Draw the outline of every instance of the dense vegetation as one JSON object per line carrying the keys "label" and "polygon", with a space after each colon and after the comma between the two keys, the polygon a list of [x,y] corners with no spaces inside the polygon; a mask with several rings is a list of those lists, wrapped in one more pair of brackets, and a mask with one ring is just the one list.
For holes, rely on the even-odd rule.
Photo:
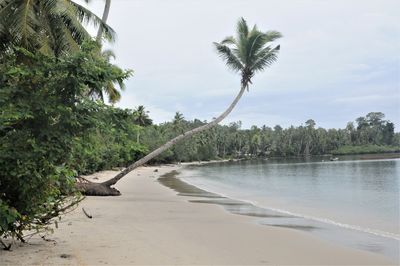
{"label": "dense vegetation", "polygon": [[[101,51],[101,44],[92,42],[81,22],[90,21],[101,25],[99,34],[112,40],[113,30],[88,10],[72,1],[44,0],[24,1],[20,0],[8,1],[0,0],[0,238],[14,237],[24,241],[24,232],[46,230],[55,219],[77,204],[82,199],[74,184],[77,176],[101,170],[130,165],[151,151],[184,132],[200,127],[208,129],[206,121],[194,120],[189,122],[178,112],[172,121],[155,126],[144,107],[140,105],[136,110],[121,109],[102,103],[105,93],[113,103],[121,97],[115,86],[123,87],[123,83],[133,72],[120,69],[109,62],[111,51]],[[400,136],[394,133],[394,125],[380,113],[370,113],[347,125],[346,129],[329,129],[317,128],[313,120],[306,121],[304,125],[284,129],[278,125],[273,128],[254,126],[250,129],[241,129],[241,122],[214,126],[228,114],[249,85],[254,74],[263,70],[276,60],[280,45],[273,47],[268,44],[281,36],[279,32],[273,31],[262,33],[256,27],[249,29],[243,19],[238,22],[238,38],[228,37],[220,43],[215,43],[217,50],[230,68],[241,73],[241,87],[239,95],[229,109],[216,120],[210,123],[213,127],[169,149],[154,159],[151,163],[163,163],[217,159],[280,156],[303,156],[333,153],[390,152],[399,150]]]}
{"label": "dense vegetation", "polygon": [[[76,54],[57,58],[39,53],[35,54],[19,48],[0,64],[0,203],[0,234],[4,237],[11,236],[23,239],[23,232],[28,229],[43,229],[56,217],[80,199],[73,186],[75,176],[115,167],[124,167],[181,133],[207,123],[199,120],[188,121],[178,111],[172,121],[155,126],[144,107],[140,106],[134,110],[116,108],[94,100],[87,91],[102,90],[107,83],[126,79],[131,73],[112,65],[98,53],[96,44],[87,44]],[[241,129],[241,122],[216,126],[187,140],[163,153],[151,162],[162,163],[230,158],[241,158],[275,156],[302,156],[332,153],[336,154],[386,152],[399,151],[400,141],[399,133],[394,134],[394,124],[386,120],[382,113],[374,112],[349,123],[345,129],[329,129],[317,128],[315,122],[310,119],[303,125],[284,129],[278,125],[273,128],[253,126],[249,129]]]}
{"label": "dense vegetation", "polygon": [[114,166],[120,166],[139,157],[147,150],[131,139],[137,127],[129,120],[132,114],[128,111],[116,109],[94,101],[88,92],[92,90],[101,90],[110,82],[121,82],[131,75],[131,71],[124,71],[111,64],[98,53],[97,44],[87,43],[75,54],[58,57],[44,55],[40,53],[32,53],[23,48],[14,49],[0,65],[0,236],[11,236],[23,240],[23,231],[28,230],[38,230],[45,229],[53,219],[79,201],[79,196],[74,187],[75,177],[80,173],[85,173]]}
{"label": "dense vegetation", "polygon": [[[326,129],[316,127],[316,123],[311,119],[305,122],[305,124],[297,127],[292,126],[285,129],[278,125],[273,128],[265,126],[260,127],[254,126],[249,129],[241,129],[241,122],[236,122],[229,125],[219,125],[204,133],[197,135],[156,158],[160,162],[206,160],[222,158],[234,158],[267,157],[273,156],[285,157],[332,154],[367,153],[392,152],[400,150],[400,134],[394,132],[394,124],[384,119],[384,114],[377,112],[372,112],[363,117],[358,118],[355,123],[350,121],[345,129]],[[181,132],[205,123],[199,120],[189,121],[185,120],[182,114],[177,113],[172,122],[146,127],[142,136],[142,143],[152,149],[164,141]]]}

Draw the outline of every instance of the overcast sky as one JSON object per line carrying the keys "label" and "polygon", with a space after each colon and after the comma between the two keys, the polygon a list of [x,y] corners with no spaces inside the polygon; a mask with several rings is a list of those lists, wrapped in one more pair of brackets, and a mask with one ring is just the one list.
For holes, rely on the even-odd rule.
{"label": "overcast sky", "polygon": [[[228,70],[215,52],[212,43],[234,34],[237,20],[243,16],[250,25],[256,24],[262,30],[278,30],[285,36],[279,41],[281,48],[278,60],[273,66],[254,78],[253,85],[224,123],[241,120],[245,128],[255,125],[280,126],[300,125],[312,117],[318,126],[329,128],[344,128],[348,122],[373,111],[385,112],[387,119],[395,123],[397,132],[400,127],[400,1],[370,0],[303,0],[299,1],[229,0],[112,0],[109,23],[117,33],[117,41],[111,45],[117,57],[116,63],[122,67],[135,70],[134,76],[126,83],[126,90],[117,106],[127,108],[143,105],[150,111],[150,116],[158,123],[171,120],[177,110],[183,113],[186,119],[210,120],[224,110],[238,92],[240,85],[240,76]],[[101,16],[104,0],[92,0],[89,8]]]}

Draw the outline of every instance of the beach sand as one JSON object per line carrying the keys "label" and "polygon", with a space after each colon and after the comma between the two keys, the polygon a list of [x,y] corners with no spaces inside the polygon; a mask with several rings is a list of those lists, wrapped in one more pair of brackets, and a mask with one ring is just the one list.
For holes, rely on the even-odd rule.
{"label": "beach sand", "polygon": [[[238,215],[227,212],[220,206],[209,204],[198,204],[187,201],[196,198],[176,196],[176,192],[162,185],[157,181],[157,177],[179,168],[179,166],[142,167],[132,172],[116,185],[122,193],[120,197],[87,197],[76,210],[63,217],[58,229],[44,241],[38,236],[33,237],[28,244],[16,244],[11,251],[0,251],[0,265],[18,265],[25,264],[45,265],[49,264],[60,265],[174,265],[178,264],[191,265],[197,264],[216,265],[294,265],[379,265],[396,264],[377,254],[342,247],[316,238],[308,233],[297,230],[259,225],[254,217]],[[107,171],[95,174],[98,179],[93,181],[100,181],[114,175],[114,171]],[[87,218],[83,212],[82,207],[94,217],[91,219]]]}

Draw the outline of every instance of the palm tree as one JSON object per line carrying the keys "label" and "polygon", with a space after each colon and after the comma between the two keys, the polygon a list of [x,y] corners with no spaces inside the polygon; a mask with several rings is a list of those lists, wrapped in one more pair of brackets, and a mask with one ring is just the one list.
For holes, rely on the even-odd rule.
{"label": "palm tree", "polygon": [[183,114],[178,111],[175,114],[174,118],[172,123],[175,125],[179,125],[180,124],[185,120]]}
{"label": "palm tree", "polygon": [[[107,21],[111,5],[111,0],[105,0],[105,6],[103,12],[102,19],[101,19],[103,24],[101,24],[99,26],[96,38],[96,41],[99,45],[99,50],[102,56],[109,62],[111,58],[115,59],[115,55],[110,49],[101,51],[102,47],[103,26],[102,25],[107,23]],[[114,104],[120,100],[121,96],[121,95],[120,91],[116,88],[115,83],[116,82],[109,82],[106,86],[99,91],[93,92],[93,95],[97,96],[99,98],[104,102],[104,93],[108,95],[108,101],[112,104]],[[124,87],[123,84],[119,84],[120,89],[124,91]]]}
{"label": "palm tree", "polygon": [[[120,91],[121,90],[122,91],[126,88],[122,80],[113,80],[115,81],[110,81],[102,88],[91,88],[87,91],[87,95],[92,97],[94,99],[99,99],[104,102],[104,94],[106,94],[109,102],[112,104],[114,104],[120,100],[121,96],[121,95]],[[115,55],[112,50],[109,50],[109,49],[101,51],[99,46],[98,52],[100,53],[99,56],[108,62],[110,62],[111,58],[115,59]],[[120,88],[120,90],[119,90],[115,87],[117,86]]]}
{"label": "palm tree", "polygon": [[135,109],[133,113],[134,119],[134,123],[140,126],[148,126],[152,124],[152,118],[151,120],[148,114],[149,112],[150,111],[146,111],[144,106],[142,104]]}
{"label": "palm tree", "polygon": [[[110,0],[107,0],[102,20],[89,10],[71,0],[32,0],[28,1],[14,0],[0,0],[0,55],[5,52],[10,51],[12,46],[20,46],[31,51],[39,51],[46,54],[52,54],[58,57],[64,53],[78,51],[82,43],[86,40],[91,40],[92,38],[83,26],[82,23],[92,22],[99,27],[98,31],[99,45],[103,35],[111,41],[114,37],[114,32],[106,23],[110,7]],[[121,90],[124,90],[124,84],[118,81],[110,82],[101,90],[88,89],[87,95],[100,99],[104,102],[104,93],[108,96],[109,102],[113,104],[118,101],[121,97],[120,91],[116,88],[118,84]],[[111,58],[116,56],[110,50],[100,52],[101,56],[109,62]],[[85,0],[86,4],[91,0]]]}
{"label": "palm tree", "polygon": [[240,73],[241,77],[240,89],[238,94],[229,107],[219,116],[210,122],[188,131],[174,138],[163,145],[129,166],[112,178],[102,183],[91,183],[85,180],[77,185],[86,195],[120,195],[119,191],[111,186],[117,183],[120,179],[133,170],[149,161],[174,145],[178,142],[200,132],[208,129],[216,125],[226,117],[234,108],[247,88],[248,91],[252,78],[256,72],[260,72],[268,67],[277,60],[277,54],[280,49],[279,45],[273,47],[269,44],[282,36],[279,32],[273,31],[261,32],[255,25],[250,31],[245,20],[242,17],[237,24],[237,33],[236,37],[227,37],[220,43],[214,43],[218,54],[222,57],[228,67],[234,71]]}
{"label": "palm tree", "polygon": [[140,134],[142,127],[152,125],[152,119],[150,119],[149,114],[148,116],[149,111],[146,111],[144,107],[145,106],[139,105],[133,112],[133,120],[134,124],[138,125],[139,127],[137,131],[137,143],[141,142],[140,141]]}
{"label": "palm tree", "polygon": [[174,118],[172,122],[172,127],[175,132],[183,133],[184,129],[184,125],[183,124],[185,120],[183,114],[178,111],[177,113],[176,111]]}
{"label": "palm tree", "polygon": [[[105,5],[103,13],[102,18],[103,23],[106,24],[108,17],[110,9],[111,4],[111,0],[105,0]],[[101,43],[101,38],[103,34],[102,27],[102,25],[100,25],[97,34],[96,40],[100,45]]]}
{"label": "palm tree", "polygon": [[[82,24],[92,22],[95,26],[101,25],[100,29],[106,37],[111,41],[114,37],[114,31],[93,13],[84,7],[71,0],[0,0],[0,55],[11,51],[13,46],[17,46],[22,47],[30,51],[39,51],[46,54],[54,55],[57,57],[65,53],[73,52],[79,50],[81,44],[86,40],[92,39]],[[89,3],[89,0],[84,1]]]}

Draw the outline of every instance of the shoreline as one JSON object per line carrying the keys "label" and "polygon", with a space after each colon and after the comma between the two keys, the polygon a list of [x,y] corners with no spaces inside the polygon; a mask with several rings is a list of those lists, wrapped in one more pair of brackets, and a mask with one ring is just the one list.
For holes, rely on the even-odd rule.
{"label": "shoreline", "polygon": [[[195,197],[196,199],[187,198],[189,202],[222,206],[225,211],[232,214],[256,217],[255,223],[264,226],[280,227],[304,231],[322,240],[334,243],[338,245],[370,252],[381,255],[395,261],[399,261],[399,256],[398,249],[400,236],[394,233],[367,228],[363,228],[359,226],[351,224],[347,224],[329,219],[301,214],[281,209],[270,207],[262,206],[252,201],[233,197],[213,190],[209,188],[205,188],[192,183],[186,178],[179,178],[180,172],[174,171],[158,178],[160,183],[168,187],[176,192],[178,196],[191,197]],[[381,245],[381,251],[372,251],[367,248],[361,248],[361,246],[369,246],[375,242]]]}
{"label": "shoreline", "polygon": [[[306,233],[290,229],[254,224],[254,217],[230,214],[218,206],[209,204],[194,204],[188,201],[188,197],[178,197],[176,192],[160,184],[157,179],[164,174],[179,170],[182,167],[174,165],[142,167],[132,172],[117,184],[122,193],[120,197],[87,197],[77,209],[63,218],[54,234],[46,237],[51,241],[44,241],[38,236],[34,236],[28,244],[16,244],[11,252],[0,251],[0,265],[29,264],[100,265],[109,264],[153,265],[182,264],[190,265],[197,264],[248,264],[285,265],[290,264],[347,265],[351,264],[376,265],[388,265],[395,264],[384,257],[367,252],[341,247],[318,239]],[[99,182],[113,175],[116,171],[105,171],[93,175],[88,179]],[[82,211],[82,207],[94,217],[89,220]],[[190,200],[197,200],[193,195]]]}

